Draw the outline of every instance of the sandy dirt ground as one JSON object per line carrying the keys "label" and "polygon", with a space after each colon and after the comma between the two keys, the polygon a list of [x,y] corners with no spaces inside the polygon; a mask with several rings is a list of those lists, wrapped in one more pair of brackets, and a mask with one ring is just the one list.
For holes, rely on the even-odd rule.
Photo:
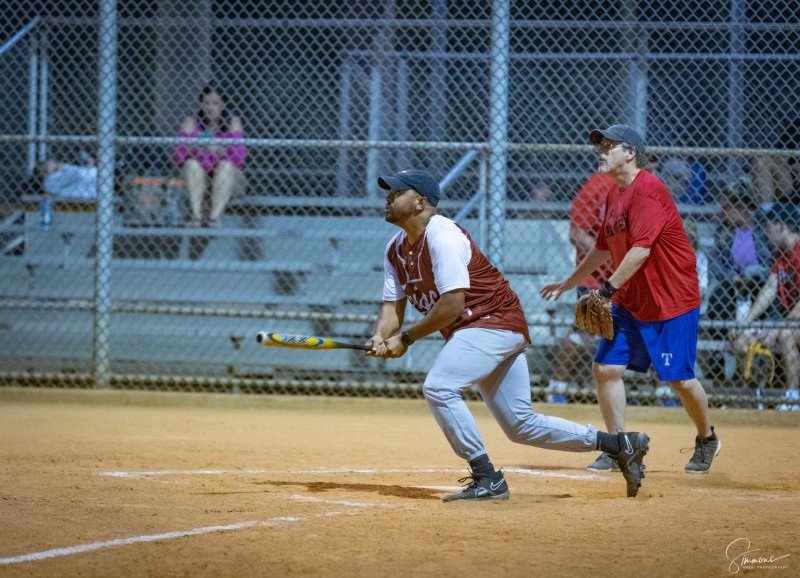
{"label": "sandy dirt ground", "polygon": [[[587,577],[800,576],[800,414],[715,409],[713,417],[724,447],[710,474],[691,476],[682,472],[695,434],[682,408],[629,408],[629,429],[646,431],[652,438],[643,488],[636,499],[627,499],[621,474],[592,474],[584,468],[596,455],[558,452],[516,445],[507,440],[481,403],[471,403],[494,463],[505,469],[512,495],[508,502],[441,502],[442,495],[457,488],[466,466],[452,454],[423,400],[380,400],[0,388],[0,577],[340,576],[344,577],[551,576]],[[537,410],[597,426],[601,422],[597,406],[541,405]]]}

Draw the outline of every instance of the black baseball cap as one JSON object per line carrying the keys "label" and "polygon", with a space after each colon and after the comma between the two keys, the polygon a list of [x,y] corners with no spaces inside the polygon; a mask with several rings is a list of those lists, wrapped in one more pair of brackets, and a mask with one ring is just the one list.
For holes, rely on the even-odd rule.
{"label": "black baseball cap", "polygon": [[600,144],[604,137],[614,141],[624,142],[634,147],[637,152],[643,155],[645,150],[645,142],[641,135],[630,125],[618,124],[611,126],[604,130],[596,129],[589,134],[589,142],[596,145]]}
{"label": "black baseball cap", "polygon": [[441,196],[441,191],[437,180],[429,172],[418,169],[407,169],[390,176],[382,176],[378,178],[378,183],[381,188],[387,190],[393,189],[400,190],[412,189],[422,196],[425,197],[432,206],[437,206]]}
{"label": "black baseball cap", "polygon": [[790,229],[800,231],[800,209],[795,203],[783,202],[781,203],[775,203],[766,211],[765,218],[768,221],[785,223]]}

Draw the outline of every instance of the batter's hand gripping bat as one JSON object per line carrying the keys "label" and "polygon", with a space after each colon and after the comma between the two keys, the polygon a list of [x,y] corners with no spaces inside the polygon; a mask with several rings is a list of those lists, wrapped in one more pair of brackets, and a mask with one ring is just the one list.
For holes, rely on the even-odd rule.
{"label": "batter's hand gripping bat", "polygon": [[353,349],[366,351],[371,349],[369,346],[361,344],[339,342],[327,338],[312,336],[293,334],[287,334],[271,332],[259,332],[256,336],[257,343],[266,346],[286,347],[312,350],[335,349]]}

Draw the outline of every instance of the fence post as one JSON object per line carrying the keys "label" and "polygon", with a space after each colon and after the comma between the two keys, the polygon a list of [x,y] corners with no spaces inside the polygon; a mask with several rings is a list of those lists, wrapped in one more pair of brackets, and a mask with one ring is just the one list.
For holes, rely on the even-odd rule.
{"label": "fence post", "polygon": [[508,0],[494,0],[492,7],[492,28],[489,124],[489,221],[487,245],[489,250],[488,255],[491,262],[502,271],[504,267],[505,221],[505,211],[507,172],[507,144],[509,64],[509,42],[510,12]]}
{"label": "fence post", "polygon": [[114,181],[117,78],[116,74],[117,56],[117,11],[116,0],[102,0],[100,6],[99,37],[98,152],[98,184],[96,214],[96,252],[94,286],[93,371],[95,388],[108,388],[110,381],[110,344],[111,286],[112,232]]}
{"label": "fence post", "polygon": [[[39,35],[38,43],[39,59],[38,112],[38,132],[40,137],[46,137],[48,130],[48,102],[49,78],[48,33],[49,31],[47,26],[42,26]],[[38,160],[44,160],[47,155],[47,148],[48,144],[45,140],[41,140],[38,144]]]}

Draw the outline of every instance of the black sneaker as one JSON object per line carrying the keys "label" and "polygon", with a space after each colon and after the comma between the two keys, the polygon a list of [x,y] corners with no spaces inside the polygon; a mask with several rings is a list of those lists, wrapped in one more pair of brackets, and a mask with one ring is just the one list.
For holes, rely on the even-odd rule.
{"label": "black sneaker", "polygon": [[587,466],[587,471],[598,472],[619,472],[620,470],[615,461],[608,454],[604,452],[593,462]]}
{"label": "black sneaker", "polygon": [[720,440],[714,432],[714,429],[712,425],[712,435],[708,438],[697,436],[695,442],[695,446],[693,456],[685,467],[685,472],[690,473],[708,473],[714,458],[719,454],[722,445]]}
{"label": "black sneaker", "polygon": [[459,479],[459,483],[463,483],[468,480],[472,480],[458,492],[444,497],[442,501],[447,502],[461,499],[474,501],[477,500],[505,500],[509,498],[510,492],[502,472],[497,472],[494,477],[489,475],[485,475],[470,471],[470,475],[463,478]]}
{"label": "black sneaker", "polygon": [[620,453],[615,456],[611,456],[619,467],[627,483],[627,496],[632,498],[636,496],[641,485],[641,480],[645,477],[643,459],[649,449],[649,438],[645,433],[632,432],[628,433],[617,433],[620,447]]}

